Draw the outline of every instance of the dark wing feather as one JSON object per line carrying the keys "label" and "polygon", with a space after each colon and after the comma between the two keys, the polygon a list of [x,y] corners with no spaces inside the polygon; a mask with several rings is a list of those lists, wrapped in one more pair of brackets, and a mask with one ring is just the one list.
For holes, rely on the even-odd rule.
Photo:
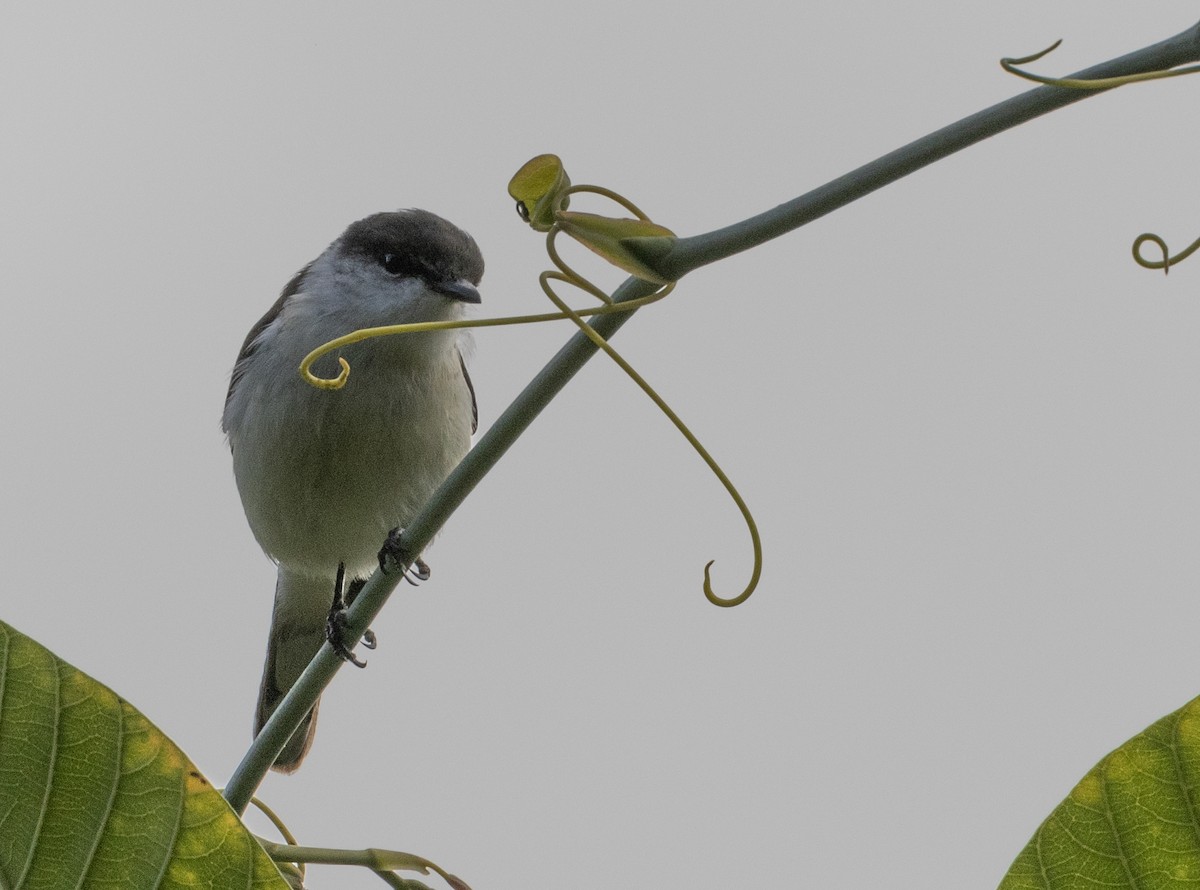
{"label": "dark wing feather", "polygon": [[227,408],[234,389],[245,371],[245,362],[257,349],[256,341],[263,332],[280,314],[288,299],[301,291],[304,279],[313,264],[309,263],[300,270],[287,284],[276,301],[257,323],[252,327],[244,341],[233,368],[225,402]]}
{"label": "dark wing feather", "polygon": [[472,408],[472,424],[471,431],[473,435],[477,431],[478,421],[478,410],[476,396],[472,381],[468,372],[462,355],[460,350],[459,355],[460,367],[465,381],[471,396]]}

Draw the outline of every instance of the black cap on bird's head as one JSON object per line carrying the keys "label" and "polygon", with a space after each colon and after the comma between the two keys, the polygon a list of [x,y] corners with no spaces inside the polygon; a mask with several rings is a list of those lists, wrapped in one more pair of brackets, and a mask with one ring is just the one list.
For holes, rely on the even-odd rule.
{"label": "black cap on bird's head", "polygon": [[443,218],[424,210],[411,209],[371,215],[350,225],[338,241],[343,254],[362,256],[378,263],[390,275],[420,277],[432,288],[452,298],[471,303],[481,302],[476,288],[482,279],[484,262],[478,246],[471,236]]}

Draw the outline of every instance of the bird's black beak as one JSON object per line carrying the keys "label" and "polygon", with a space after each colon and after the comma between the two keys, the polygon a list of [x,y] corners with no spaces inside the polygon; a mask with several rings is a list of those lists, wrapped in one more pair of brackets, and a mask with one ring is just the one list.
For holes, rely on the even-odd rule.
{"label": "bird's black beak", "polygon": [[436,291],[450,298],[466,303],[477,304],[481,303],[481,297],[476,287],[466,280],[460,279],[459,280],[434,282],[431,287]]}

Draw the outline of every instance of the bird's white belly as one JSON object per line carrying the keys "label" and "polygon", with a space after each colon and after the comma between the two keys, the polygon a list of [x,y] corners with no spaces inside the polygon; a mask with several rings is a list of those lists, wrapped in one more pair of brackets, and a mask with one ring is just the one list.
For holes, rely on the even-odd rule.
{"label": "bird's white belly", "polygon": [[[322,392],[295,378],[276,380],[277,385],[292,388],[280,402],[303,408],[286,413],[272,411],[270,421],[255,428],[270,431],[250,441],[232,440],[236,476],[248,520],[260,545],[275,560],[295,573],[332,578],[340,561],[345,563],[349,577],[365,577],[377,565],[377,554],[390,529],[405,526],[470,447],[472,402],[456,354],[418,373],[385,373],[382,368],[355,368],[345,390]],[[246,410],[260,410],[284,393],[264,392]]]}

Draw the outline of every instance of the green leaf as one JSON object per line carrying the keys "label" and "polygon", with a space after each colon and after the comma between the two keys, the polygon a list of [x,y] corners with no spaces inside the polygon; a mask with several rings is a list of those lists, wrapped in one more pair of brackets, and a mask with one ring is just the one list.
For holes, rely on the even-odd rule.
{"label": "green leaf", "polygon": [[220,795],[171,741],[114,692],[62,661],[40,645],[0,621],[0,888],[16,890],[179,888],[255,888],[287,890],[287,885],[272,862]]}
{"label": "green leaf", "polygon": [[1195,887],[1200,880],[1200,697],[1160,720],[1106,756],[1077,785],[1043,823],[1014,862],[1000,886],[1001,890],[1088,888],[1136,888],[1140,890]]}
{"label": "green leaf", "polygon": [[645,219],[616,218],[581,212],[561,211],[555,215],[560,229],[614,265],[637,277],[650,282],[664,285],[671,282],[646,264],[636,251],[640,246],[656,241],[673,241],[676,235],[669,229]]}

